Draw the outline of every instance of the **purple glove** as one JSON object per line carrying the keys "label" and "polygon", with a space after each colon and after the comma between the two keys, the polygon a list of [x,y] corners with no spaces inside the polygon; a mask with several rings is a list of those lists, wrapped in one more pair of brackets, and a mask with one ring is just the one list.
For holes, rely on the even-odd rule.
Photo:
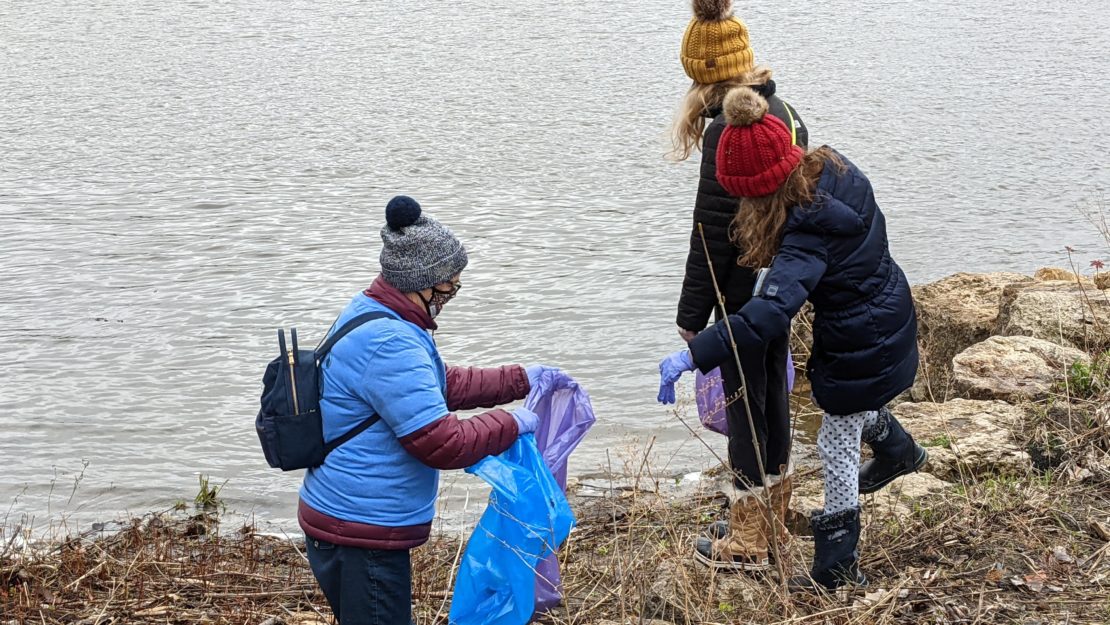
{"label": "purple glove", "polygon": [[530,387],[535,389],[543,373],[547,371],[559,371],[559,368],[543,365],[531,365],[525,368]]}
{"label": "purple glove", "polygon": [[518,427],[518,431],[520,435],[528,433],[534,433],[539,424],[539,418],[536,414],[529,410],[524,408],[517,408],[511,413]]}
{"label": "purple glove", "polygon": [[695,370],[695,366],[691,358],[689,350],[683,350],[667,356],[660,364],[659,368],[661,379],[659,392],[657,400],[663,404],[674,404],[676,399],[674,385],[684,372]]}

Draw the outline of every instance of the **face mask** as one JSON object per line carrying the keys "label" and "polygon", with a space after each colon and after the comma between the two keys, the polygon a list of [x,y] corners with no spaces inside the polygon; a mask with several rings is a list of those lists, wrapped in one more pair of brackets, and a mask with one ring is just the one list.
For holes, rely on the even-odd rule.
{"label": "face mask", "polygon": [[440,290],[433,287],[430,299],[424,299],[423,294],[418,294],[423,302],[428,313],[431,318],[436,318],[446,304],[453,299],[461,288],[461,283],[454,283],[452,287],[448,290]]}

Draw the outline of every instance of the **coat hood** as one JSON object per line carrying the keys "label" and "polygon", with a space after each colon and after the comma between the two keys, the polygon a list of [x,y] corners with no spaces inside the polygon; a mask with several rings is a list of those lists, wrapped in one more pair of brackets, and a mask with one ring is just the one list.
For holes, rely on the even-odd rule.
{"label": "coat hood", "polygon": [[875,216],[875,205],[871,184],[864,174],[847,159],[843,159],[846,167],[843,171],[833,165],[826,165],[818,182],[814,200],[810,205],[794,207],[787,221],[786,230],[806,232],[819,235],[854,236],[866,232]]}

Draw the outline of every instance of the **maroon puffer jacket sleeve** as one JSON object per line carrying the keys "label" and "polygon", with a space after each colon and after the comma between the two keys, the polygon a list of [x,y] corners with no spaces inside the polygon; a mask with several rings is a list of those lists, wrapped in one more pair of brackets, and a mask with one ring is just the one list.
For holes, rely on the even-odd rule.
{"label": "maroon puffer jacket sleeve", "polygon": [[438,469],[459,469],[471,466],[487,456],[499,454],[509,448],[519,436],[518,427],[512,414],[503,410],[492,410],[467,419],[459,419],[452,413],[400,439],[407,452],[428,466]]}
{"label": "maroon puffer jacket sleeve", "polygon": [[525,369],[518,364],[492,368],[462,367],[448,367],[446,373],[446,401],[448,409],[452,411],[473,409],[478,407],[489,408],[523,399],[528,395],[530,388]]}

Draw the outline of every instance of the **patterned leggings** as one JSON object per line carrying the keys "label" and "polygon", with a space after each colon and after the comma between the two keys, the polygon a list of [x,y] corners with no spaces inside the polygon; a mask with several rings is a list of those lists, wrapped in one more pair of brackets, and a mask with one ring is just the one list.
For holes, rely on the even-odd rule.
{"label": "patterned leggings", "polygon": [[886,414],[877,410],[869,410],[846,415],[825,415],[818,433],[817,444],[825,472],[825,493],[824,514],[832,514],[843,510],[859,508],[858,482],[859,478],[861,441],[872,443],[884,439],[887,433]]}

